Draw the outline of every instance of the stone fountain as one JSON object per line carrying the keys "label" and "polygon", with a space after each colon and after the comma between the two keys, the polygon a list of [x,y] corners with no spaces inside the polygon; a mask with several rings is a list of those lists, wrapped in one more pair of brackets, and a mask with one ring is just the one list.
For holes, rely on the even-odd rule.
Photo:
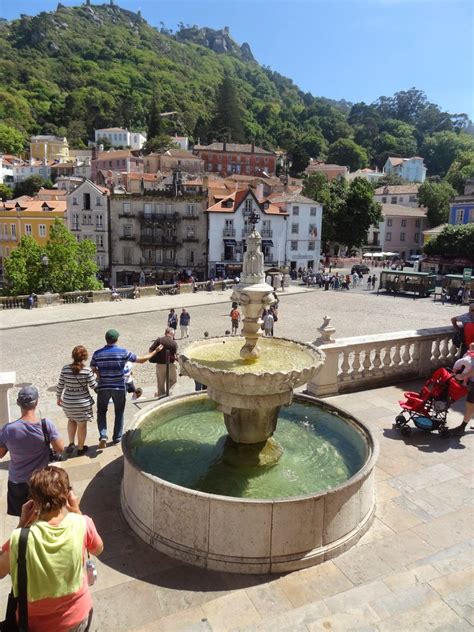
{"label": "stone fountain", "polygon": [[262,311],[275,301],[272,287],[265,283],[261,238],[255,227],[259,217],[249,217],[252,226],[243,263],[243,274],[231,298],[240,305],[244,318],[242,336],[205,339],[190,344],[179,357],[182,373],[207,386],[207,392],[169,398],[140,412],[123,440],[124,468],[121,503],[126,520],[137,534],[157,549],[186,562],[216,570],[245,573],[282,572],[315,564],[336,555],[358,540],[371,524],[374,512],[373,473],[378,448],[369,430],[354,417],[308,395],[294,394],[294,390],[312,379],[324,363],[324,354],[314,346],[280,338],[265,338],[260,335]]}

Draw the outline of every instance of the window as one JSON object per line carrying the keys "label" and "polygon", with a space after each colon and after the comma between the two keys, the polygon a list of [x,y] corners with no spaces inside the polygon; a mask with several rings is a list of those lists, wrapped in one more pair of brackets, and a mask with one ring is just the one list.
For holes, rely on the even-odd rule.
{"label": "window", "polygon": [[77,197],[73,196],[72,200],[72,204],[75,205],[77,205],[78,204],[77,199]]}
{"label": "window", "polygon": [[126,237],[131,237],[132,235],[132,226],[130,225],[124,225],[123,228],[123,236]]}
{"label": "window", "polygon": [[16,239],[17,236],[16,227],[17,229],[16,224],[11,224],[11,234],[12,238]]}
{"label": "window", "polygon": [[386,242],[391,241],[391,232],[387,232],[386,235],[385,240],[388,241]]}
{"label": "window", "polygon": [[161,250],[156,250],[155,257],[155,262],[158,264],[162,263],[163,257],[163,251]]}
{"label": "window", "polygon": [[387,198],[388,197],[384,196],[382,198],[382,203],[385,203],[383,204],[387,203]]}
{"label": "window", "polygon": [[91,199],[90,193],[85,193],[83,196],[83,206],[84,210],[90,210],[91,206],[91,202],[90,197]]}
{"label": "window", "polygon": [[464,217],[464,209],[456,209],[456,215],[455,222],[456,224],[463,223]]}
{"label": "window", "polygon": [[417,243],[419,243],[420,236],[420,232],[419,234],[418,232],[414,234],[414,241]]}
{"label": "window", "polygon": [[298,241],[291,241],[290,243],[290,247],[291,251],[297,251],[298,249]]}
{"label": "window", "polygon": [[188,204],[187,207],[187,214],[188,216],[192,216],[194,215],[194,211],[195,209],[193,204]]}
{"label": "window", "polygon": [[313,251],[315,250],[315,242],[313,241],[309,241],[308,246],[308,250]]}
{"label": "window", "polygon": [[96,244],[97,248],[103,248],[104,246],[104,242],[103,235],[96,235]]}
{"label": "window", "polygon": [[96,206],[102,206],[102,197],[100,196],[96,196]]}
{"label": "window", "polygon": [[26,224],[25,227],[25,235],[31,236],[32,234],[32,228],[31,224]]}
{"label": "window", "polygon": [[405,197],[401,196],[398,198],[399,204],[403,204],[404,198]]}
{"label": "window", "polygon": [[173,260],[175,259],[175,251],[173,250],[167,250],[167,259],[172,261]]}
{"label": "window", "polygon": [[294,222],[291,226],[291,233],[294,234],[298,234],[299,232],[299,224],[295,223]]}
{"label": "window", "polygon": [[387,226],[392,226],[393,222],[394,221],[390,218],[388,219],[387,220]]}
{"label": "window", "polygon": [[101,254],[99,255],[97,255],[97,264],[99,267],[100,268],[104,268],[105,266],[105,255]]}
{"label": "window", "polygon": [[125,202],[123,204],[123,213],[126,214],[130,214],[131,210],[131,203]]}
{"label": "window", "polygon": [[130,248],[124,248],[123,251],[123,261],[125,265],[132,265],[132,249]]}
{"label": "window", "polygon": [[406,219],[402,219],[401,222],[401,227],[406,227],[407,223]]}
{"label": "window", "polygon": [[103,216],[101,215],[97,215],[96,218],[96,228],[102,228],[103,224]]}
{"label": "window", "polygon": [[397,196],[392,196],[391,198],[391,202],[392,204],[396,204],[397,202]]}
{"label": "window", "polygon": [[248,213],[252,212],[253,206],[253,201],[250,197],[246,199],[245,204],[245,212]]}
{"label": "window", "polygon": [[144,214],[146,215],[150,215],[152,212],[152,204],[148,203],[145,203],[144,206]]}
{"label": "window", "polygon": [[316,224],[309,224],[309,235],[312,237],[317,237],[318,233]]}
{"label": "window", "polygon": [[310,210],[310,215],[311,217],[315,217],[317,214],[317,208],[315,207],[311,207]]}
{"label": "window", "polygon": [[42,237],[46,237],[46,225],[40,224],[39,227],[39,236]]}
{"label": "window", "polygon": [[400,241],[403,242],[405,241],[405,232],[401,232],[400,235]]}
{"label": "window", "polygon": [[292,215],[294,216],[298,216],[299,214],[299,206],[293,206],[292,209]]}
{"label": "window", "polygon": [[189,254],[189,263],[194,263],[194,251],[190,251]]}
{"label": "window", "polygon": [[420,220],[416,220],[415,222],[415,226],[418,228],[419,228],[421,224]]}
{"label": "window", "polygon": [[417,199],[417,196],[415,195],[410,195],[409,198],[409,202],[412,203],[416,203]]}
{"label": "window", "polygon": [[77,230],[79,227],[79,214],[75,213],[72,216],[72,228],[73,230]]}

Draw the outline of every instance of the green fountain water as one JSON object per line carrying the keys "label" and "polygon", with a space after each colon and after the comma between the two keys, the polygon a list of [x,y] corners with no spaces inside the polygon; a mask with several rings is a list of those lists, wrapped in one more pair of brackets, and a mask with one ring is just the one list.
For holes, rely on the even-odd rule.
{"label": "green fountain water", "polygon": [[178,402],[150,415],[135,434],[132,448],[135,461],[144,471],[181,486],[209,493],[245,498],[261,499],[284,498],[320,492],[343,483],[361,468],[367,457],[366,441],[354,426],[342,417],[314,404],[296,402],[280,411],[277,428],[271,441],[280,447],[281,457],[270,465],[265,465],[265,450],[269,446],[236,444],[227,435],[222,416],[215,404],[204,395],[185,402]]}

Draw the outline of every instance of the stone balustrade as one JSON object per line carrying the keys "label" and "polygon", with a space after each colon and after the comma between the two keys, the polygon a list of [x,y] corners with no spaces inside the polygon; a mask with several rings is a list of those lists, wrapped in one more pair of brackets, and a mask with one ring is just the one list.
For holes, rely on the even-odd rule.
{"label": "stone balustrade", "polygon": [[307,392],[317,396],[327,396],[369,389],[417,378],[425,378],[441,366],[452,366],[460,351],[452,344],[453,327],[443,327],[337,339],[333,342],[322,344],[319,340],[314,343],[325,353],[326,359],[322,369],[307,385]]}

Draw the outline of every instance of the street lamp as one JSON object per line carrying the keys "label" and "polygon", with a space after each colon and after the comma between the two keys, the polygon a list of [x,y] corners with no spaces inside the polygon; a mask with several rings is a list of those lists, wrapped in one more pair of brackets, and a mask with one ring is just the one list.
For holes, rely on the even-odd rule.
{"label": "street lamp", "polygon": [[44,275],[45,283],[45,291],[49,290],[48,289],[48,272],[49,260],[48,256],[45,254],[41,256],[41,262],[43,266]]}

